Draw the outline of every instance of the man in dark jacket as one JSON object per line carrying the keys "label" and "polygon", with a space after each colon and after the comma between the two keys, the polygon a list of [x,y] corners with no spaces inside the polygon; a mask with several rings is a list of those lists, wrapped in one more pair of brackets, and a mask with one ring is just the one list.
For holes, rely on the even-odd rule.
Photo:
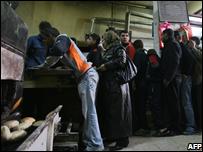
{"label": "man in dark jacket", "polygon": [[[130,41],[129,32],[126,30],[122,30],[120,33],[120,37],[122,45],[125,49],[126,53],[130,58],[133,62],[135,55],[136,51],[133,45]],[[132,110],[132,115],[134,119],[135,111],[135,98],[134,94],[135,90],[134,82],[135,84],[134,80],[133,80],[129,82],[130,94],[131,98]],[[134,122],[132,127],[134,128]]]}
{"label": "man in dark jacket", "polygon": [[144,48],[143,43],[141,40],[136,40],[133,44],[136,50],[136,55],[134,59],[134,62],[137,68],[137,74],[135,78],[136,91],[135,92],[135,117],[133,121],[134,125],[135,123],[134,130],[134,135],[140,135],[144,136],[149,133],[149,128],[147,123],[146,112],[146,107],[147,95],[146,97],[147,89],[146,77],[147,61],[148,63],[147,56],[147,52]]}
{"label": "man in dark jacket", "polygon": [[195,133],[196,124],[195,121],[194,113],[192,105],[192,96],[191,92],[192,86],[192,77],[195,61],[191,51],[191,49],[184,45],[181,41],[181,37],[179,32],[177,31],[175,31],[175,37],[177,41],[180,45],[182,50],[181,67],[182,78],[181,91],[181,100],[184,111],[186,122],[185,121],[186,128],[184,134],[190,135]]}
{"label": "man in dark jacket", "polygon": [[202,130],[202,52],[198,49],[195,46],[195,41],[194,41],[191,39],[188,44],[188,46],[191,50],[191,51],[195,58],[195,63],[194,70],[192,78],[192,92],[193,106],[194,110],[195,118],[197,125],[197,130],[200,131]]}
{"label": "man in dark jacket", "polygon": [[120,35],[122,46],[125,47],[126,51],[126,54],[132,59],[130,60],[134,60],[136,50],[135,49],[132,43],[130,42],[129,37],[129,32],[124,30],[120,32]]}
{"label": "man in dark jacket", "polygon": [[171,136],[176,135],[181,133],[181,119],[180,98],[180,93],[181,77],[181,73],[180,60],[182,55],[182,51],[180,46],[177,41],[175,41],[174,35],[174,31],[171,29],[166,29],[163,33],[163,37],[164,47],[162,52],[161,65],[161,69],[163,76],[164,95],[163,95],[166,109],[164,111],[166,112],[167,116],[166,118],[168,118],[166,124],[167,129],[163,133],[164,136]]}
{"label": "man in dark jacket", "polygon": [[92,66],[94,67],[98,67],[100,65],[101,59],[101,52],[102,50],[100,45],[99,47],[100,41],[100,36],[94,33],[90,33],[92,34],[87,34],[86,37],[86,41],[89,48],[89,54],[87,56],[87,60],[88,62],[92,62]]}

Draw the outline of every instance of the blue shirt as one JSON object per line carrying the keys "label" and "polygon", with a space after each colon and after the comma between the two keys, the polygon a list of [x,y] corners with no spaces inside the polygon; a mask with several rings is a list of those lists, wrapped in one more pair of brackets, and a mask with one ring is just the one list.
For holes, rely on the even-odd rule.
{"label": "blue shirt", "polygon": [[26,69],[30,67],[36,66],[44,63],[46,58],[46,55],[47,53],[45,44],[43,44],[43,40],[41,36],[39,35],[35,36],[32,36],[28,38],[27,45],[27,54],[25,64]]}

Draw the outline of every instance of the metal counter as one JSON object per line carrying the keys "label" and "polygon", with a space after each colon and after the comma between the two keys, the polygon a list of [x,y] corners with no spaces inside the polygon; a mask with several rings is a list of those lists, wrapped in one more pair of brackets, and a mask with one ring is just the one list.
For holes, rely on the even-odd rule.
{"label": "metal counter", "polygon": [[24,83],[23,81],[24,88],[67,88],[76,87],[76,82],[73,75],[72,70],[68,69],[30,69],[26,71],[25,70],[25,74]]}

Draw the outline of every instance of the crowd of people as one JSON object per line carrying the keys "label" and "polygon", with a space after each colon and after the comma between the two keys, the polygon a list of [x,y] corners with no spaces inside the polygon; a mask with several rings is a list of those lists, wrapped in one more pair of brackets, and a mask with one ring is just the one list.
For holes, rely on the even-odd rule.
{"label": "crowd of people", "polygon": [[[82,107],[82,112],[84,119],[79,146],[83,150],[104,150],[105,146],[112,150],[119,150],[129,145],[129,137],[133,135],[138,136],[171,136],[183,134],[187,135],[191,135],[201,131],[202,125],[201,113],[202,91],[202,51],[199,38],[195,37],[181,41],[181,32],[167,29],[163,32],[163,39],[164,47],[161,51],[161,57],[159,57],[156,50],[152,49],[146,50],[142,40],[136,40],[132,43],[130,39],[128,31],[122,31],[119,33],[113,29],[107,30],[101,37],[95,33],[90,33],[85,36],[85,41],[88,46],[89,53],[86,58],[74,41],[65,34],[61,34],[57,29],[51,26],[48,22],[45,21],[40,23],[40,34],[29,38],[27,50],[26,68],[41,64],[45,61],[46,56],[61,56],[63,64],[72,68],[78,83],[78,91],[81,99]],[[124,67],[128,56],[133,62],[137,68],[137,74],[133,80],[124,84],[118,83],[115,73]],[[149,122],[147,111],[151,111],[152,122]],[[110,144],[115,142],[115,146]]]}

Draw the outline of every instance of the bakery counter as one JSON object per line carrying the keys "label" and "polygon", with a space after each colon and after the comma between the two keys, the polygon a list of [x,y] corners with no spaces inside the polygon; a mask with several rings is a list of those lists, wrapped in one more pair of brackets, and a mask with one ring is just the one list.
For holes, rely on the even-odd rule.
{"label": "bakery counter", "polygon": [[40,68],[42,69],[30,69],[25,72],[25,75],[23,84],[24,88],[67,88],[76,87],[76,82],[74,78],[73,71],[70,69],[46,69]]}

